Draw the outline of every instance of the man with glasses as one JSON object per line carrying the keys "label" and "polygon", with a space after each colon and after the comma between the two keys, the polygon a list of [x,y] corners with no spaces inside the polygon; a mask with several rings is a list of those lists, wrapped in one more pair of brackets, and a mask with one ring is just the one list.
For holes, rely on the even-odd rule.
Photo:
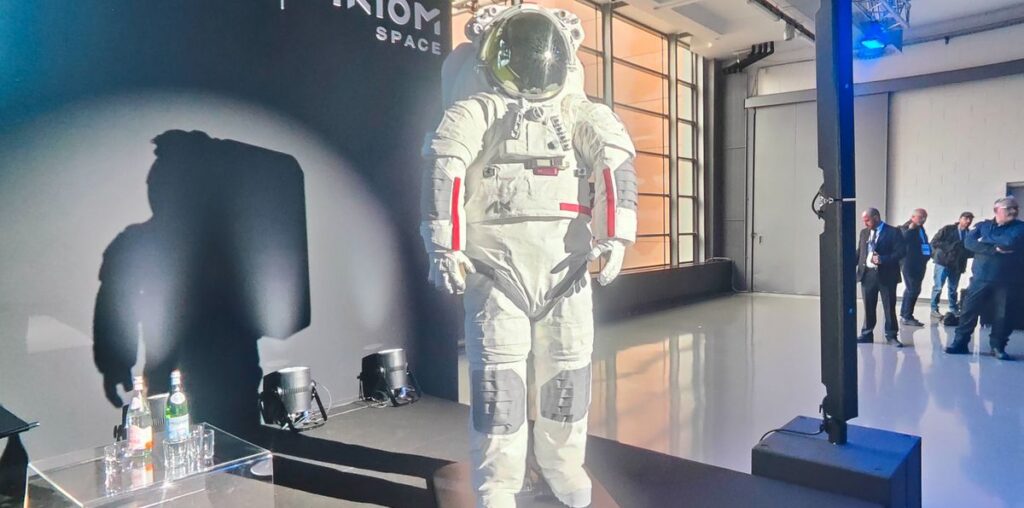
{"label": "man with glasses", "polygon": [[1014,197],[1004,197],[994,203],[994,218],[980,223],[966,235],[964,245],[975,254],[972,277],[967,291],[960,323],[956,330],[955,338],[945,350],[948,354],[969,354],[968,345],[981,312],[988,311],[992,316],[992,328],[990,334],[990,344],[994,356],[1001,360],[1012,360],[1005,350],[1012,329],[1011,321],[1014,317],[1008,311],[1024,283],[1024,222],[1018,220],[1019,204]]}

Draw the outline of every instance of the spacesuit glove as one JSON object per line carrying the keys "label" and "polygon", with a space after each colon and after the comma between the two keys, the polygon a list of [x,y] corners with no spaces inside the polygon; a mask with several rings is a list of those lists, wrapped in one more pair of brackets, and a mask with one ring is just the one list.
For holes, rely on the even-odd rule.
{"label": "spacesuit glove", "polygon": [[132,376],[130,369],[126,368],[122,370],[119,368],[117,373],[104,373],[103,385],[106,398],[114,407],[119,408],[123,406],[124,402],[118,392],[117,387],[119,383],[126,394],[134,388]]}
{"label": "spacesuit glove", "polygon": [[462,294],[466,288],[466,277],[470,272],[475,274],[476,270],[471,261],[462,251],[442,251],[430,253],[431,266],[428,281],[440,290],[453,294]]}
{"label": "spacesuit glove", "polygon": [[604,286],[609,284],[619,275],[623,263],[626,246],[622,240],[614,239],[610,239],[600,240],[590,253],[588,257],[590,261],[596,260],[602,256],[607,254],[607,259],[604,267],[599,274],[597,278],[598,283]]}

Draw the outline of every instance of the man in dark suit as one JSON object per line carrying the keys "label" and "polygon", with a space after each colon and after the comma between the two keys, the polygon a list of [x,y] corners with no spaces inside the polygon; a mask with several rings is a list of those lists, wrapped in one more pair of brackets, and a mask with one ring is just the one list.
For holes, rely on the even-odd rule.
{"label": "man in dark suit", "polygon": [[881,295],[885,320],[884,326],[887,343],[899,347],[904,347],[898,339],[898,329],[895,306],[896,302],[896,287],[900,281],[900,261],[905,253],[903,236],[898,229],[883,222],[877,208],[869,208],[862,213],[862,221],[865,227],[860,234],[857,252],[858,257],[857,280],[861,283],[865,309],[865,317],[858,343],[873,343],[873,333],[876,323],[876,313],[878,300]]}
{"label": "man in dark suit", "polygon": [[1018,220],[1019,204],[1012,196],[995,201],[993,219],[983,221],[967,234],[964,241],[966,248],[974,252],[975,260],[972,269],[973,275],[968,287],[960,322],[953,341],[944,350],[950,354],[969,354],[968,345],[981,312],[986,310],[992,313],[992,326],[989,339],[993,355],[999,360],[1012,360],[1005,350],[1017,316],[1013,315],[1018,306],[1024,279],[1024,222]]}
{"label": "man in dark suit", "polygon": [[924,226],[927,219],[927,211],[919,207],[913,211],[910,219],[900,227],[905,246],[905,255],[901,262],[901,269],[903,281],[905,288],[903,296],[900,314],[900,323],[908,326],[925,326],[913,316],[914,309],[921,290],[922,283],[932,252]]}
{"label": "man in dark suit", "polygon": [[973,257],[973,253],[964,247],[964,240],[974,219],[973,213],[966,211],[961,214],[957,223],[947,225],[942,227],[931,240],[932,256],[934,267],[933,287],[931,298],[931,313],[933,318],[941,319],[943,316],[939,308],[940,299],[943,286],[948,284],[948,303],[950,312],[956,315],[960,314],[958,303],[958,286],[961,275],[965,272],[968,258]]}

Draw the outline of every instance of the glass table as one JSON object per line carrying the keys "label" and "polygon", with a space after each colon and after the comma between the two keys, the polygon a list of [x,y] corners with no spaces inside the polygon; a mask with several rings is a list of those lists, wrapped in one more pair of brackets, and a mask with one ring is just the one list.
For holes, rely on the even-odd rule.
{"label": "glass table", "polygon": [[164,460],[164,433],[154,433],[154,446],[151,455],[140,457],[128,457],[110,464],[104,458],[104,447],[92,448],[29,463],[28,495],[29,505],[35,507],[150,506],[160,504],[172,506],[222,506],[227,504],[242,506],[273,506],[273,469],[271,452],[208,424],[206,428],[214,431],[213,459],[204,460],[198,456],[174,467],[168,467]]}

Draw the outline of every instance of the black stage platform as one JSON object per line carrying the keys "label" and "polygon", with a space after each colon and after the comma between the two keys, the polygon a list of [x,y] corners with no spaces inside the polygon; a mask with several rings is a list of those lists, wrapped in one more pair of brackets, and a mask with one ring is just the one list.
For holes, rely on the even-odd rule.
{"label": "black stage platform", "polygon": [[[434,475],[443,467],[468,460],[468,407],[449,401],[426,397],[413,405],[402,407],[371,408],[359,403],[336,408],[326,426],[298,435],[270,430],[265,433],[264,445],[275,451],[275,506],[361,506],[372,505],[421,508],[435,506]],[[835,508],[876,506],[864,502],[678,458],[593,437],[588,444],[587,468],[619,506],[631,508],[680,506],[693,507],[738,507]]]}

